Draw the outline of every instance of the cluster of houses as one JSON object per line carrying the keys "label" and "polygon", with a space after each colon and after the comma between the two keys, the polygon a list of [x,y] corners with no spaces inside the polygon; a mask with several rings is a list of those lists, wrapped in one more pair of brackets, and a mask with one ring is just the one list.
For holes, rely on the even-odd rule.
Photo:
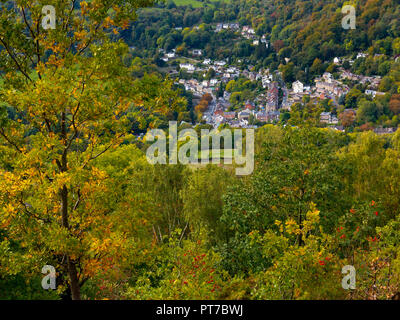
{"label": "cluster of houses", "polygon": [[346,79],[350,80],[355,81],[364,85],[368,83],[371,88],[377,88],[379,85],[382,79],[380,76],[371,76],[357,75],[345,70],[342,68],[339,69],[341,79]]}
{"label": "cluster of houses", "polygon": [[174,49],[170,52],[166,52],[162,49],[160,49],[160,52],[164,53],[164,56],[160,59],[164,61],[164,62],[168,62],[171,58],[172,59],[176,58],[176,50]]}
{"label": "cluster of houses", "polygon": [[206,80],[199,82],[198,80],[194,79],[187,80],[181,79],[179,79],[178,83],[183,85],[184,86],[186,91],[190,91],[196,96],[202,96],[205,94],[212,94],[214,90],[215,91],[218,84],[219,84],[219,80],[216,79]]}
{"label": "cluster of houses", "polygon": [[[246,70],[241,71],[238,67],[232,66],[228,66],[225,61],[212,61],[206,58],[203,62],[201,67],[197,67],[190,63],[181,63],[180,68],[185,70],[187,73],[202,72],[204,77],[207,71],[211,68],[215,70],[216,74],[214,79],[209,80],[199,81],[195,79],[185,80],[181,78],[178,82],[183,85],[184,85],[186,90],[192,92],[197,96],[201,96],[206,93],[211,93],[219,86],[220,82],[226,83],[240,76],[245,77],[252,81],[262,81],[263,88],[266,89],[266,94],[261,94],[259,98],[260,102],[266,105],[268,111],[276,111],[278,108],[278,96],[279,88],[278,83],[273,81],[273,76],[270,74],[268,69],[257,72]],[[225,92],[225,99],[229,100],[229,93]]]}
{"label": "cluster of houses", "polygon": [[348,86],[345,85],[338,81],[334,79],[331,73],[325,72],[323,76],[315,79],[315,85],[311,87],[312,86],[305,86],[302,82],[297,80],[292,84],[292,88],[289,92],[289,103],[292,104],[299,102],[301,102],[304,95],[307,95],[313,98],[318,98],[323,99],[330,98],[336,101],[336,98],[347,94],[349,90]]}
{"label": "cluster of houses", "polygon": [[180,63],[179,67],[189,73],[200,72],[206,73],[210,69],[214,69],[215,72],[223,78],[222,80],[226,82],[239,76],[241,71],[236,67],[232,66],[227,66],[227,62],[223,60],[219,61],[211,61],[211,59],[206,59],[202,62],[202,66],[198,67],[191,63]]}
{"label": "cluster of houses", "polygon": [[277,82],[272,82],[268,84],[268,85],[266,108],[267,111],[277,111],[279,106],[279,86]]}
{"label": "cluster of houses", "polygon": [[[350,80],[364,85],[368,85],[368,88],[365,93],[374,97],[378,95],[384,94],[375,90],[379,85],[382,79],[380,76],[371,76],[357,75],[350,72],[341,67],[338,68],[340,76],[339,80],[334,79],[331,73],[325,72],[322,77],[315,79],[315,86],[306,86],[298,80],[292,84],[292,89],[289,94],[288,104],[293,104],[297,102],[301,102],[304,95],[308,95],[313,98],[319,98],[323,99],[328,98],[332,99],[336,104],[336,99],[347,94],[350,90],[347,85],[343,84],[343,80]],[[333,61],[335,65],[341,65],[344,61],[342,58],[335,57]],[[356,59],[365,58],[369,55],[367,53],[359,52],[356,57]],[[351,65],[355,61],[348,60]],[[374,56],[380,56],[379,54]]]}
{"label": "cluster of houses", "polygon": [[341,83],[341,82],[334,79],[331,73],[325,72],[322,77],[315,79],[315,90],[316,94],[320,96],[321,98],[328,97],[339,97],[343,95],[346,95],[350,89],[345,85]]}
{"label": "cluster of houses", "polygon": [[221,32],[223,30],[229,30],[238,31],[240,28],[239,23],[219,23],[216,25],[216,29],[215,32]]}
{"label": "cluster of houses", "polygon": [[264,35],[260,38],[257,36],[255,31],[253,27],[247,26],[243,26],[241,30],[240,27],[239,23],[218,23],[215,28],[215,32],[218,33],[224,30],[230,30],[236,32],[240,31],[240,34],[245,38],[249,40],[253,40],[253,45],[257,45],[256,46],[260,44],[260,42],[265,44],[268,49],[269,44],[265,35]]}
{"label": "cluster of houses", "polygon": [[337,125],[339,122],[338,118],[330,112],[322,112],[320,116],[320,122],[332,125]]}
{"label": "cluster of houses", "polygon": [[228,111],[228,105],[224,103],[224,99],[220,99],[211,117],[213,118],[213,122],[217,125],[224,123],[228,124],[232,127],[240,127],[244,128],[255,127],[250,123],[256,121],[266,123],[270,123],[279,121],[280,115],[280,111],[265,111],[264,107],[256,108],[252,103],[246,103],[242,110],[234,111]]}
{"label": "cluster of houses", "polygon": [[378,76],[368,76],[356,75],[341,68],[340,71],[340,80],[334,80],[332,73],[325,72],[322,77],[315,78],[315,86],[305,86],[302,82],[297,80],[292,84],[292,88],[289,92],[289,104],[293,104],[299,102],[301,102],[304,95],[307,95],[313,98],[327,99],[326,98],[332,99],[336,103],[338,97],[344,96],[349,92],[350,88],[346,85],[342,83],[342,79],[348,79],[369,86],[365,93],[374,97],[377,95],[384,95],[384,93],[373,90],[377,88],[382,78]]}
{"label": "cluster of houses", "polygon": [[[179,83],[185,86],[186,90],[191,91],[196,95],[202,95],[206,93],[211,93],[211,91],[215,89],[220,82],[226,83],[240,76],[245,77],[252,81],[262,81],[263,88],[268,88],[268,96],[266,99],[272,101],[269,108],[271,111],[276,110],[278,101],[277,94],[278,96],[277,83],[271,84],[273,81],[273,76],[270,74],[268,69],[257,72],[246,70],[241,70],[235,66],[229,66],[225,60],[217,61],[213,61],[210,59],[205,59],[200,66],[188,62],[179,64],[179,67],[188,73],[201,72],[205,76],[207,71],[210,69],[214,70],[216,74],[215,78],[208,81],[204,81],[200,82],[194,79],[188,80],[180,79]],[[252,66],[248,66],[249,69],[252,69]]]}
{"label": "cluster of houses", "polygon": [[[357,75],[350,72],[340,67],[339,69],[340,75],[340,79],[342,80],[346,79],[360,83],[364,85],[367,84],[369,85],[370,89],[376,89],[379,85],[382,79],[382,77],[378,76],[371,76]],[[356,59],[364,58],[368,57],[368,53],[359,52],[356,57]],[[338,65],[341,65],[344,61],[343,59],[335,57],[333,62]],[[383,56],[382,54],[375,54],[374,57],[378,57]],[[355,62],[352,60],[348,60],[351,66]],[[373,91],[375,90],[370,90]]]}
{"label": "cluster of houses", "polygon": [[[339,67],[340,76],[335,79],[331,73],[325,72],[322,76],[315,79],[313,86],[307,86],[298,80],[292,83],[292,88],[288,90],[284,85],[283,89],[282,104],[280,105],[280,86],[268,69],[255,72],[253,66],[248,66],[244,71],[235,66],[228,65],[227,60],[214,61],[205,58],[202,62],[191,59],[197,64],[188,62],[180,63],[179,67],[188,73],[201,72],[205,78],[208,69],[215,69],[214,79],[201,81],[193,79],[189,80],[181,79],[177,82],[185,86],[185,89],[192,92],[199,97],[205,94],[214,94],[221,82],[226,83],[240,76],[245,77],[252,81],[260,81],[265,91],[257,96],[253,103],[247,103],[242,110],[232,111],[229,104],[230,92],[224,92],[223,98],[219,98],[215,108],[203,116],[205,120],[216,125],[227,122],[231,127],[249,127],[253,121],[268,123],[279,121],[281,108],[290,110],[290,106],[297,102],[302,102],[304,96],[319,99],[332,99],[333,103],[338,105],[338,98],[346,95],[350,89],[342,80],[348,79],[363,84],[367,84],[368,88],[365,93],[374,97],[385,93],[376,91],[382,77],[375,76],[371,77],[354,74]],[[339,118],[330,112],[323,112],[320,116],[321,123],[325,123],[339,130],[344,130],[339,124]],[[217,25],[217,30],[227,29],[236,31],[240,30],[239,25],[235,23],[222,23]],[[241,31],[242,35],[248,37],[255,37],[254,29],[244,26]],[[191,51],[192,56],[200,56],[204,53],[199,48]],[[165,54],[166,59],[176,58],[176,52],[174,51]],[[339,65],[343,63],[341,59],[335,58],[334,63]],[[360,53],[357,58],[364,58],[365,54]],[[268,45],[267,41],[264,37],[260,40]]]}
{"label": "cluster of houses", "polygon": [[239,23],[219,23],[216,25],[215,32],[220,32],[224,30],[230,30],[235,32],[239,31],[244,37],[249,38],[257,33],[255,31],[253,27],[247,26],[243,26],[241,30],[240,30],[240,26]]}
{"label": "cluster of houses", "polygon": [[252,81],[262,81],[262,85],[264,89],[268,87],[271,82],[272,82],[273,78],[272,74],[270,74],[268,69],[257,71],[259,72],[251,71],[254,67],[249,64],[248,69],[242,70],[235,66],[227,65],[226,60],[214,61],[210,59],[204,59],[201,65],[203,66],[197,66],[192,63],[187,62],[185,63],[180,63],[179,67],[189,73],[200,72],[206,72],[210,69],[213,69],[223,82],[227,82],[240,76],[245,77]]}
{"label": "cluster of houses", "polygon": [[258,46],[261,43],[265,44],[266,48],[270,47],[269,46],[269,44],[265,35],[264,35],[260,38],[261,37],[257,36],[254,29],[248,26],[244,26],[242,29],[241,34],[245,39],[252,40],[252,42],[254,46]]}
{"label": "cluster of houses", "polygon": [[[160,52],[164,53],[164,56],[160,59],[163,60],[165,62],[167,62],[173,59],[177,58],[177,56],[176,49],[172,49],[170,52],[166,52],[162,49],[159,49]],[[203,54],[203,50],[199,49],[194,49],[190,51],[190,54],[195,57],[201,57]]]}
{"label": "cluster of houses", "polygon": [[260,40],[258,37],[254,36],[250,36],[250,37],[253,41],[253,45],[256,46],[257,46],[261,43],[265,44],[265,47],[268,48],[269,46],[269,44],[267,40],[265,35],[263,35]]}
{"label": "cluster of houses", "polygon": [[260,111],[255,114],[256,121],[257,120],[260,122],[271,123],[276,122],[280,120],[280,111]]}

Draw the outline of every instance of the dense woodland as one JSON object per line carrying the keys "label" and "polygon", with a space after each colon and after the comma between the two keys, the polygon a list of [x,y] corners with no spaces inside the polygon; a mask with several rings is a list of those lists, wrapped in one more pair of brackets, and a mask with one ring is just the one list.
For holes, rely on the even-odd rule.
{"label": "dense woodland", "polygon": [[[296,79],[311,85],[313,80],[325,72],[330,72],[338,79],[338,66],[332,62],[335,57],[345,57],[356,61],[351,65],[346,61],[342,67],[349,71],[361,75],[383,77],[378,90],[388,94],[384,97],[373,98],[363,93],[367,87],[355,81],[348,81],[348,85],[352,88],[350,94],[340,100],[339,107],[329,104],[329,98],[319,106],[320,112],[327,111],[337,115],[350,108],[360,109],[359,115],[350,122],[346,121],[345,125],[351,131],[369,130],[374,126],[397,127],[399,123],[398,116],[400,109],[398,90],[400,81],[399,64],[393,59],[400,54],[400,23],[398,17],[400,13],[399,1],[340,1],[234,1],[201,2],[202,6],[176,6],[173,1],[158,3],[155,8],[141,10],[136,21],[120,35],[131,46],[135,48],[125,59],[137,57],[160,67],[164,66],[159,49],[167,51],[175,49],[179,55],[189,56],[192,49],[203,49],[204,58],[219,59],[227,58],[228,62],[246,68],[250,65],[256,70],[263,68],[281,71],[283,79],[289,87]],[[269,43],[268,49],[261,41],[258,46],[252,45],[252,41],[244,38],[234,30],[225,30],[215,33],[215,24],[224,22],[238,22],[240,26],[251,26],[259,37],[266,36]],[[222,89],[234,93],[230,103],[237,105],[243,104],[247,100],[251,101],[261,86],[260,82],[252,82],[236,79],[236,90]],[[343,4],[352,4],[356,7],[357,23],[355,30],[344,30],[341,25],[342,14],[341,9]],[[296,108],[294,119],[298,117],[298,110],[308,113],[310,108],[306,102]],[[195,122],[194,106],[188,105],[189,116],[181,117]],[[358,52],[366,52],[370,56],[356,59]],[[319,113],[314,113],[315,119],[319,117]]]}
{"label": "dense woodland", "polygon": [[[60,25],[54,30],[41,30],[42,1],[1,1],[0,30],[0,299],[391,299],[400,296],[400,131],[390,135],[377,135],[372,132],[339,132],[318,126],[313,115],[313,109],[326,107],[323,102],[317,106],[306,104],[295,107],[290,119],[276,125],[267,125],[256,130],[254,174],[244,177],[235,176],[234,166],[214,165],[203,166],[151,165],[144,156],[148,144],[134,135],[149,128],[164,128],[167,122],[191,110],[190,99],[159,71],[154,56],[158,46],[168,49],[175,46],[204,48],[211,57],[229,49],[233,58],[242,56],[255,65],[278,68],[284,57],[291,57],[295,74],[341,53],[351,55],[361,50],[386,53],[387,69],[368,60],[357,66],[388,78],[383,104],[395,100],[399,82],[399,66],[389,58],[399,52],[399,1],[358,1],[359,30],[345,32],[339,27],[341,2],[333,1],[247,1],[211,2],[198,8],[176,7],[172,2],[156,4],[157,8],[139,9],[155,3],[146,0],[108,1],[45,1],[56,7]],[[252,24],[259,34],[270,33],[274,52],[246,52],[246,45],[239,42],[233,50],[221,44],[226,34],[207,40],[207,29],[175,34],[169,26],[189,28],[195,24],[216,22],[222,19],[237,20],[243,25]],[[57,289],[46,291],[41,286],[43,265],[53,265],[57,272]],[[353,265],[358,273],[356,290],[343,290],[341,269],[346,265]],[[359,98],[355,89],[346,103],[379,104]],[[329,66],[322,64],[316,73],[303,74],[307,81]],[[132,45],[143,48],[139,58],[128,48]]]}
{"label": "dense woodland", "polygon": [[[197,8],[190,6],[177,6],[171,1],[159,4],[157,8],[141,10],[138,19],[121,35],[128,44],[139,49],[137,55],[157,59],[158,49],[170,50],[175,48],[182,52],[192,49],[205,49],[205,56],[215,59],[230,57],[232,61],[243,57],[243,63],[274,70],[289,57],[294,65],[293,76],[301,80],[309,80],[330,66],[323,63],[329,61],[335,57],[356,54],[361,51],[368,51],[375,54],[384,54],[390,57],[400,53],[399,1],[381,1],[383,0],[350,2],[324,1],[296,1],[292,0],[278,1],[245,1],[236,0],[232,1],[219,1]],[[233,30],[224,30],[216,34],[211,26],[222,22],[237,22],[242,26],[252,26],[258,36],[267,35],[272,45],[269,49],[262,45],[255,47],[246,39],[239,39]],[[387,59],[383,61],[360,61],[353,67],[355,72],[371,75],[375,74],[385,76],[389,71]],[[344,30],[340,23],[343,16],[341,9],[343,4],[354,4],[357,12],[357,26],[355,30]]]}

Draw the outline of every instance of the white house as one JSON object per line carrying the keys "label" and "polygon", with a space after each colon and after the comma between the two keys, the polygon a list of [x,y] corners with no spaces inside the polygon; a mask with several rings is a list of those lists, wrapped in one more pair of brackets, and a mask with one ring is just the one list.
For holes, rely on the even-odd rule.
{"label": "white house", "polygon": [[328,72],[326,72],[323,74],[323,78],[324,78],[326,82],[331,83],[333,78],[332,74]]}
{"label": "white house", "polygon": [[377,92],[373,90],[367,90],[366,89],[365,94],[370,95],[374,97],[376,96]]}
{"label": "white house", "polygon": [[224,61],[217,61],[216,60],[215,65],[220,66],[222,67],[226,65],[226,62]]}
{"label": "white house", "polygon": [[195,66],[191,64],[187,63],[182,63],[184,64],[180,64],[180,68],[183,69],[185,69],[190,72],[194,72],[195,70]]}
{"label": "white house", "polygon": [[193,55],[197,56],[201,56],[202,54],[202,50],[200,49],[194,49],[192,52]]}
{"label": "white house", "polygon": [[356,59],[363,58],[367,57],[367,54],[360,52],[359,54],[358,52]]}
{"label": "white house", "polygon": [[294,93],[302,93],[304,89],[304,87],[303,83],[298,80],[292,84],[293,89]]}
{"label": "white house", "polygon": [[262,82],[263,88],[266,88],[267,87],[270,82],[271,84],[272,79],[272,75],[266,75],[262,77]]}
{"label": "white house", "polygon": [[373,96],[374,99],[376,95],[385,95],[385,93],[383,92],[378,92],[373,90],[367,89],[365,92],[365,94]]}

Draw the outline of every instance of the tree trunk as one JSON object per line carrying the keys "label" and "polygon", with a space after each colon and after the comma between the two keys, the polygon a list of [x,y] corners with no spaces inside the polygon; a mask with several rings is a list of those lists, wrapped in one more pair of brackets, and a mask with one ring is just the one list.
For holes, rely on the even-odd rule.
{"label": "tree trunk", "polygon": [[67,259],[68,267],[68,271],[70,279],[70,284],[71,290],[72,300],[81,300],[79,280],[78,280],[76,267],[74,262],[68,257]]}
{"label": "tree trunk", "polygon": [[[72,300],[81,300],[80,293],[80,288],[77,270],[76,267],[75,262],[71,260],[69,256],[66,256],[68,272],[70,280],[70,285]],[[68,188],[64,185],[60,192],[61,194],[61,201],[62,221],[63,227],[69,229],[68,214]]]}
{"label": "tree trunk", "polygon": [[[80,287],[78,275],[75,262],[67,255],[66,257],[67,263],[67,267],[70,280],[70,287],[72,298],[72,300],[81,300],[80,291]],[[61,158],[60,168],[61,172],[67,172],[68,168],[67,161],[68,146],[67,139],[66,115],[63,111],[61,119],[61,136],[63,137],[65,148]],[[65,184],[60,191],[61,199],[61,204],[62,224],[64,228],[70,229],[68,215],[68,190]]]}

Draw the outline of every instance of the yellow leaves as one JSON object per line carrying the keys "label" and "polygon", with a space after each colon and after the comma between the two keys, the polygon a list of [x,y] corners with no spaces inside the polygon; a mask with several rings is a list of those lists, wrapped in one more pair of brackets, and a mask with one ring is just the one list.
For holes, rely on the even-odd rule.
{"label": "yellow leaves", "polygon": [[275,220],[274,224],[278,226],[279,228],[279,230],[282,234],[283,232],[283,225],[281,221],[277,220]]}
{"label": "yellow leaves", "polygon": [[306,248],[304,247],[299,247],[297,251],[298,255],[303,256],[306,254]]}
{"label": "yellow leaves", "polygon": [[102,180],[106,178],[107,176],[106,172],[99,169],[95,167],[92,167],[92,172],[93,176],[94,176],[98,179]]}
{"label": "yellow leaves", "polygon": [[319,213],[321,212],[315,208],[312,209],[314,210],[307,212],[306,217],[307,221],[313,222],[314,223],[318,223],[320,220]]}
{"label": "yellow leaves", "polygon": [[17,214],[17,209],[10,203],[8,204],[6,204],[6,205],[0,213],[0,226],[1,228],[5,228],[8,227],[13,217],[13,216]]}
{"label": "yellow leaves", "polygon": [[6,204],[3,210],[4,213],[8,215],[12,215],[16,213],[17,213],[17,209],[10,203]]}
{"label": "yellow leaves", "polygon": [[55,53],[55,54],[64,52],[65,48],[62,45],[54,43],[51,47],[50,49]]}
{"label": "yellow leaves", "polygon": [[291,218],[285,223],[286,229],[286,231],[290,234],[296,234],[296,235],[301,233],[301,231],[298,224]]}
{"label": "yellow leaves", "polygon": [[[308,233],[316,228],[320,221],[320,214],[319,216],[320,211],[316,207],[315,203],[310,203],[310,210],[307,212],[306,217],[300,226],[293,218],[288,219],[285,223],[285,231],[289,234],[293,234],[298,235],[302,234],[304,239],[305,239]],[[281,221],[277,220],[276,219],[275,223],[279,228],[281,233],[283,231],[283,225]]]}
{"label": "yellow leaves", "polygon": [[54,179],[52,184],[46,189],[47,196],[52,197],[52,195],[58,195],[60,188],[61,190],[64,186],[68,186],[66,187],[69,188],[72,181],[72,176],[66,172],[62,172],[64,173],[58,173],[54,175]]}
{"label": "yellow leaves", "polygon": [[105,20],[104,19],[103,25],[105,28],[109,28],[110,26],[114,25],[114,21],[111,19],[112,18],[108,16]]}
{"label": "yellow leaves", "polygon": [[96,238],[92,239],[91,239],[90,243],[90,247],[91,251],[92,251],[97,254],[98,253],[102,250],[100,250],[101,244],[101,243],[100,239],[94,239]]}
{"label": "yellow leaves", "polygon": [[87,35],[87,32],[84,30],[80,30],[82,31],[76,32],[74,34],[75,38],[79,41],[85,39]]}
{"label": "yellow leaves", "polygon": [[307,212],[306,217],[306,219],[303,224],[304,230],[304,234],[314,229],[317,224],[318,224],[320,220],[320,216],[319,215],[320,211],[318,210],[317,209],[314,203],[312,203],[311,206],[311,210]]}
{"label": "yellow leaves", "polygon": [[87,260],[85,265],[84,268],[84,274],[87,276],[92,276],[96,274],[96,271],[100,269],[101,267],[101,265],[99,261],[95,259],[89,259],[91,260]]}
{"label": "yellow leaves", "polygon": [[16,198],[18,194],[22,191],[27,183],[27,179],[25,180],[22,179],[22,175],[18,176],[10,172],[3,172],[5,173],[0,173],[0,193],[2,194],[6,194],[10,198]]}
{"label": "yellow leaves", "polygon": [[46,63],[48,65],[52,65],[56,67],[62,67],[64,64],[64,59],[60,59],[53,54],[54,55],[51,55],[48,59]]}
{"label": "yellow leaves", "polygon": [[82,16],[86,15],[86,14],[88,11],[88,3],[86,1],[82,1],[81,3],[80,1],[81,11]]}

